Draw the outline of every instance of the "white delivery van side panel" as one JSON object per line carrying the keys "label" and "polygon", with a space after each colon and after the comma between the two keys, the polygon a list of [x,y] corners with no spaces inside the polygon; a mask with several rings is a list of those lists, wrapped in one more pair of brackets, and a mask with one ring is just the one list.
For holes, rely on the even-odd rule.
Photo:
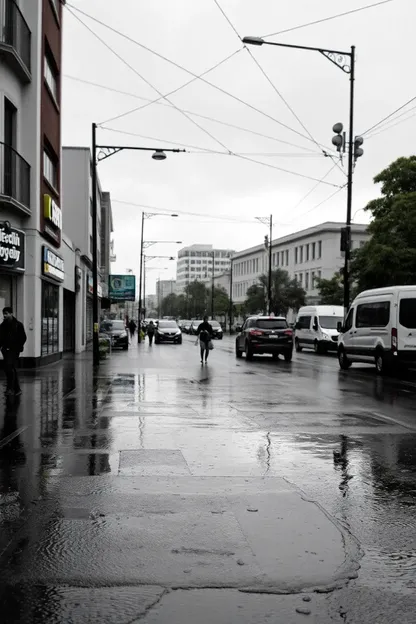
{"label": "white delivery van side panel", "polygon": [[413,290],[408,289],[404,290],[400,289],[398,292],[398,297],[396,311],[396,321],[394,329],[397,329],[397,350],[402,353],[409,353],[416,350],[416,285]]}

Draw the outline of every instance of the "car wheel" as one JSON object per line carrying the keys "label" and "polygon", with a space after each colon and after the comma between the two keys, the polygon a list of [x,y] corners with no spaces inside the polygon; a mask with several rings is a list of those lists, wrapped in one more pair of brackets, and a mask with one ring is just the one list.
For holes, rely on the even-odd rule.
{"label": "car wheel", "polygon": [[219,340],[222,340],[223,338],[222,334],[221,336],[218,337]]}
{"label": "car wheel", "polygon": [[253,352],[251,348],[249,343],[247,341],[245,351],[246,355],[246,359],[250,361],[253,360]]}
{"label": "car wheel", "polygon": [[302,353],[302,346],[301,348],[299,340],[297,337],[295,340],[295,346],[296,352],[300,353],[301,351]]}
{"label": "car wheel", "polygon": [[293,351],[292,349],[287,351],[284,354],[284,358],[286,362],[291,362],[292,360],[293,355]]}
{"label": "car wheel", "polygon": [[242,358],[242,354],[243,352],[238,348],[238,344],[236,342],[235,353],[237,359],[241,359]]}
{"label": "car wheel", "polygon": [[178,344],[181,345],[182,343],[182,338],[178,340]]}
{"label": "car wheel", "polygon": [[350,367],[352,363],[347,356],[344,349],[342,347],[338,352],[338,359],[340,367],[343,370],[348,370]]}
{"label": "car wheel", "polygon": [[273,353],[272,355],[272,359],[274,360],[278,360],[279,358],[279,354],[277,353]]}
{"label": "car wheel", "polygon": [[123,346],[123,350],[128,350],[128,344]]}
{"label": "car wheel", "polygon": [[316,339],[314,342],[314,352],[317,354],[322,354],[322,348],[318,341]]}
{"label": "car wheel", "polygon": [[381,376],[387,373],[387,367],[383,352],[380,348],[379,350],[376,351],[375,360],[376,373]]}

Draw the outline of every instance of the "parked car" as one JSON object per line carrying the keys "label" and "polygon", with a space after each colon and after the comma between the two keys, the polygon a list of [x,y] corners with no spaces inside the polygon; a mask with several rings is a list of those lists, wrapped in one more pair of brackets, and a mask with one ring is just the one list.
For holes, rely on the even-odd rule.
{"label": "parked car", "polygon": [[126,329],[124,320],[108,320],[101,323],[100,331],[110,336],[111,340],[111,344],[112,348],[121,348],[127,351],[129,343],[128,340],[128,335]]}
{"label": "parked car", "polygon": [[159,344],[162,342],[169,342],[177,344],[182,344],[182,333],[176,321],[170,320],[162,320],[164,319],[158,321],[156,328],[155,337],[155,343]]}
{"label": "parked car", "polygon": [[293,330],[289,328],[286,318],[282,317],[256,316],[247,318],[236,340],[235,352],[237,358],[241,358],[243,353],[245,352],[247,360],[252,360],[254,355],[259,354],[270,354],[277,360],[279,355],[283,355],[286,361],[291,361],[293,353]]}
{"label": "parked car", "polygon": [[337,351],[339,332],[337,328],[339,323],[344,321],[344,308],[341,306],[316,306],[307,306],[300,308],[295,326],[295,348],[298,353],[304,348],[312,349],[317,353],[324,353],[328,351]]}
{"label": "parked car", "polygon": [[377,373],[381,375],[389,369],[403,365],[416,366],[416,284],[407,286],[395,286],[364,291],[357,296],[351,306],[344,324],[340,323],[339,329],[341,333],[338,342],[338,358],[341,369],[347,370],[353,362],[374,362]]}
{"label": "parked car", "polygon": [[189,327],[191,323],[191,321],[182,319],[178,321],[178,325],[182,332],[187,333],[186,330],[187,325]]}
{"label": "parked car", "polygon": [[219,322],[215,321],[209,321],[213,331],[213,338],[218,338],[216,339],[222,340],[223,336],[223,329]]}
{"label": "parked car", "polygon": [[185,323],[182,331],[187,334],[190,334],[190,330],[192,322],[193,321],[186,321]]}
{"label": "parked car", "polygon": [[199,326],[203,321],[201,320],[192,320],[191,323],[189,330],[189,334],[194,335],[196,335],[197,330]]}

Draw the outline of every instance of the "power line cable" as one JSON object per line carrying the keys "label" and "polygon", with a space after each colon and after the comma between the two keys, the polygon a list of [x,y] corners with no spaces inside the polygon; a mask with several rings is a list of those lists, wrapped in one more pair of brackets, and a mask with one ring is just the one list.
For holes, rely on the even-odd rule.
{"label": "power line cable", "polygon": [[379,126],[381,125],[410,104],[411,103],[416,100],[416,96],[414,96],[404,104],[388,115],[372,126],[363,133],[360,135],[363,136],[363,137]]}
{"label": "power line cable", "polygon": [[[367,136],[365,140],[369,140],[383,133],[384,132],[389,130],[408,121],[415,116],[416,113],[413,113],[407,117],[406,118],[386,126],[384,126],[376,132],[372,133],[372,134]],[[413,108],[408,111],[407,110],[406,114],[411,111],[415,109]]]}
{"label": "power line cable", "polygon": [[298,202],[291,210],[291,212],[295,211],[324,181],[332,172],[336,167],[336,164],[333,164],[333,165],[329,170],[321,179],[321,180],[312,187]]}
{"label": "power line cable", "polygon": [[328,197],[321,201],[310,209],[294,218],[288,225],[290,225],[297,221],[299,219],[314,211],[331,199],[340,192],[344,189],[345,189],[347,185],[345,184],[330,195]]}
{"label": "power line cable", "polygon": [[204,128],[166,97],[153,85],[133,67],[86,24],[69,8],[67,3],[67,8],[70,13],[97,39],[125,65],[139,77],[159,95],[167,101],[182,115],[203,132],[227,151],[231,153],[228,147],[208,131]]}
{"label": "power line cable", "polygon": [[[311,140],[308,136],[301,133],[280,121],[271,115],[252,105],[202,77],[201,79],[198,75],[177,63],[155,51],[136,40],[110,26],[78,8],[68,3],[65,6],[79,12],[90,19],[106,28],[123,38],[180,69],[197,79],[218,91],[271,120],[290,131],[309,141]],[[126,115],[132,113],[135,109],[127,111]],[[104,120],[102,124],[107,123]],[[80,20],[83,24],[85,23]],[[75,14],[71,11],[73,15]]]}
{"label": "power line cable", "polygon": [[[193,116],[244,132],[293,147],[315,155],[321,155],[321,149],[319,153],[307,147],[255,131],[248,128],[220,120],[216,118],[194,112],[187,109],[182,110],[192,116]],[[174,108],[171,104],[161,101],[154,102],[154,100],[129,92],[124,91],[109,87],[105,85],[66,74],[64,74],[64,78],[68,79],[91,86],[137,99],[153,103],[159,106],[163,106],[169,108]],[[111,129],[107,126],[100,126],[104,129]]]}
{"label": "power line cable", "polygon": [[338,14],[324,18],[314,21],[306,23],[293,27],[289,28],[273,33],[261,36],[262,38],[266,38],[279,35],[308,27],[346,16],[369,9],[383,5],[391,2],[394,0],[382,0],[382,1],[369,5],[364,6]]}

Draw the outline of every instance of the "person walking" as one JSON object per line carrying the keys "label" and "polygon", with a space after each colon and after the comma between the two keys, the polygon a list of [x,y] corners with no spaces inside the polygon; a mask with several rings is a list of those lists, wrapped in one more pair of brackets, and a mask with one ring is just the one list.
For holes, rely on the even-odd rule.
{"label": "person walking", "polygon": [[209,348],[211,340],[212,340],[213,330],[211,325],[208,321],[208,317],[204,316],[203,322],[198,326],[196,334],[199,338],[200,344],[201,364],[206,363],[209,355]]}
{"label": "person walking", "polygon": [[133,319],[131,319],[128,326],[130,333],[131,340],[132,340],[135,334],[136,328],[136,324]]}
{"label": "person walking", "polygon": [[149,346],[152,346],[153,341],[155,332],[155,326],[152,320],[151,320],[147,328],[147,333],[149,340]]}
{"label": "person walking", "polygon": [[17,367],[20,354],[23,350],[27,338],[23,324],[16,319],[13,315],[13,311],[11,307],[5,307],[3,310],[3,321],[0,326],[0,349],[2,353],[4,361],[4,367],[7,381],[6,394],[10,396],[12,395],[19,396],[21,392],[18,376],[16,368]]}

